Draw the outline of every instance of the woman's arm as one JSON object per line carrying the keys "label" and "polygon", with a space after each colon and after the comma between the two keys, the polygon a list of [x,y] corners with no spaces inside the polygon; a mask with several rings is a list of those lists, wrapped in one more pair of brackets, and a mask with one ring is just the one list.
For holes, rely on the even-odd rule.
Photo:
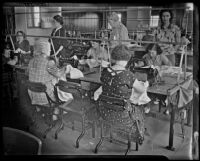
{"label": "woman's arm", "polygon": [[162,54],[160,55],[161,57],[162,64],[169,66],[172,66],[171,60],[170,62],[169,59],[164,55]]}
{"label": "woman's arm", "polygon": [[55,77],[58,78],[62,77],[65,73],[65,67],[60,69],[58,68],[57,67],[54,61],[53,62],[52,60],[48,62],[47,69],[48,72]]}

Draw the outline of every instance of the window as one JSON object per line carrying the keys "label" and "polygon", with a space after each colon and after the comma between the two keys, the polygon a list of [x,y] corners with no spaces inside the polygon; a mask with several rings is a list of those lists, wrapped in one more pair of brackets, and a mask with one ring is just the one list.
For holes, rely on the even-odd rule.
{"label": "window", "polygon": [[27,7],[27,16],[28,22],[27,20],[28,24],[28,27],[33,28],[37,27],[36,28],[40,27],[41,19],[40,11],[40,7]]}
{"label": "window", "polygon": [[159,22],[159,15],[153,15],[155,16],[151,16],[150,23],[150,27],[157,27]]}

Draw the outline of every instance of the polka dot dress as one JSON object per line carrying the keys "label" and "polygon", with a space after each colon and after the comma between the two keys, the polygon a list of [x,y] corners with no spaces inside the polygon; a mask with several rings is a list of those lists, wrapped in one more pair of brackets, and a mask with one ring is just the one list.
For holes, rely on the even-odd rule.
{"label": "polka dot dress", "polygon": [[[144,130],[144,120],[142,111],[137,107],[133,105],[132,104],[132,108],[135,110],[131,110],[134,112],[129,113],[128,110],[123,109],[125,110],[118,111],[120,110],[114,110],[107,104],[103,102],[100,102],[99,107],[100,114],[103,119],[109,122],[114,125],[118,125],[122,131],[127,132],[131,130],[132,132],[131,138],[134,140],[141,139],[143,138]],[[120,98],[129,99],[131,95],[132,88],[135,78],[134,74],[132,72],[125,70],[114,70],[111,68],[105,68],[102,72],[101,76],[102,88],[102,94],[105,95],[112,97],[116,97]],[[127,138],[127,136],[125,136],[129,133],[121,133],[120,136],[125,135],[123,136]],[[135,120],[137,120],[137,125]]]}

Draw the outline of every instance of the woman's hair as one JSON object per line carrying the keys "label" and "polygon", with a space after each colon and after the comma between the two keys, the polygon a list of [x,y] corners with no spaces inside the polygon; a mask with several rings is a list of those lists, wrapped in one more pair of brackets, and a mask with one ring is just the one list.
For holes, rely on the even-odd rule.
{"label": "woman's hair", "polygon": [[50,47],[50,43],[47,41],[42,40],[38,39],[40,40],[36,40],[34,46],[34,53],[38,55],[44,54],[48,56],[50,56],[50,50],[49,52]]}
{"label": "woman's hair", "polygon": [[161,25],[163,25],[163,23],[162,16],[164,12],[166,12],[170,13],[170,17],[169,21],[171,25],[173,18],[173,12],[169,9],[163,9],[165,10],[161,10],[159,14],[160,19],[161,21]]}
{"label": "woman's hair", "polygon": [[59,15],[57,15],[52,18],[62,25],[64,24],[63,19],[63,17]]}
{"label": "woman's hair", "polygon": [[25,39],[26,38],[26,34],[22,31],[17,31],[16,35],[20,34],[18,33],[22,34],[23,38]]}
{"label": "woman's hair", "polygon": [[123,45],[118,45],[112,50],[111,54],[111,58],[114,60],[118,60],[117,61],[123,60],[128,61],[130,59],[131,55],[127,46]]}
{"label": "woman's hair", "polygon": [[149,52],[149,50],[153,50],[157,51],[157,55],[160,55],[162,52],[162,50],[159,45],[154,43],[151,43],[147,46],[146,51],[147,52]]}
{"label": "woman's hair", "polygon": [[116,22],[119,21],[119,17],[117,13],[115,12],[111,12],[113,13],[110,13],[108,18]]}

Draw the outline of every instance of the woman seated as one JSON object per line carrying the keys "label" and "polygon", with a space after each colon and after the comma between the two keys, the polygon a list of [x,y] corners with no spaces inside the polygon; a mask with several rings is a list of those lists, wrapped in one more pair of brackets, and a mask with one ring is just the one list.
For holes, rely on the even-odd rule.
{"label": "woman seated", "polygon": [[17,35],[16,38],[17,42],[16,40],[15,47],[15,53],[20,53],[25,54],[29,53],[30,55],[30,45],[28,40],[26,40],[26,36],[24,32],[22,31],[18,31],[16,35]]}
{"label": "woman seated", "polygon": [[[129,60],[131,56],[128,51],[128,47],[124,45],[117,45],[112,51],[111,56],[111,60],[114,65],[110,67],[104,68],[101,74],[101,78],[100,79],[102,83],[102,92],[100,96],[103,95],[120,98],[127,100],[129,100],[132,94],[132,91],[135,80],[136,80],[134,74],[130,71],[126,70],[126,65]],[[140,137],[143,137],[144,127],[144,120],[143,116],[142,109],[137,106],[130,104],[130,106],[124,109],[126,110],[118,112],[105,108],[101,107],[108,118],[109,119],[116,119],[120,116],[128,131],[129,127],[135,128],[137,129],[136,125],[131,121],[138,121],[138,123],[140,131]],[[137,88],[138,92],[143,93],[143,89],[138,89]],[[131,117],[129,114],[130,111]],[[135,117],[137,114],[137,118]]]}
{"label": "woman seated", "polygon": [[172,65],[168,58],[164,55],[163,56],[162,51],[159,45],[155,44],[151,43],[153,44],[149,44],[146,49],[147,54],[144,55],[143,58],[148,66],[158,66],[160,67],[162,65],[166,65],[170,66]]}
{"label": "woman seated", "polygon": [[[39,82],[45,84],[47,88],[47,93],[50,97],[51,99],[55,101],[54,90],[54,85],[57,83],[58,79],[59,78],[60,78],[66,73],[65,68],[59,69],[56,66],[54,61],[49,59],[50,53],[50,43],[46,41],[37,40],[35,43],[34,48],[34,52],[37,53],[30,61],[28,67],[28,69],[29,81],[34,82]],[[48,101],[45,94],[33,92],[29,90],[28,92],[31,99],[32,104],[35,104],[44,105],[48,104]],[[55,119],[56,119],[55,115],[54,118]]]}
{"label": "woman seated", "polygon": [[101,64],[101,60],[106,61],[108,62],[109,56],[108,58],[108,53],[103,44],[100,45],[99,43],[95,42],[91,42],[91,48],[89,49],[87,53],[87,56],[88,60],[87,58],[86,62],[89,66],[91,68],[97,67]]}

